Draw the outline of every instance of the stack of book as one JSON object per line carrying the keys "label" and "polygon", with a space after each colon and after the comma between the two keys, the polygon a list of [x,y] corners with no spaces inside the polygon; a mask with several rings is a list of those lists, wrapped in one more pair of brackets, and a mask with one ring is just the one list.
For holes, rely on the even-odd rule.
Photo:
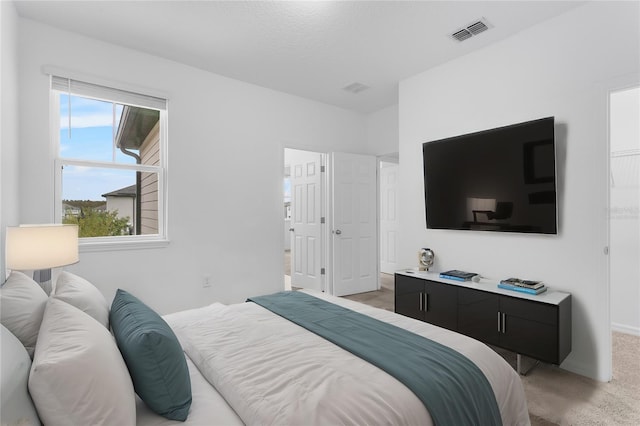
{"label": "stack of book", "polygon": [[438,275],[442,278],[450,279],[460,281],[468,281],[472,279],[477,274],[475,273],[457,270],[450,270],[448,271],[442,272]]}
{"label": "stack of book", "polygon": [[499,288],[511,290],[531,294],[539,294],[547,290],[546,286],[540,281],[523,280],[516,278],[509,278],[501,281],[498,285]]}

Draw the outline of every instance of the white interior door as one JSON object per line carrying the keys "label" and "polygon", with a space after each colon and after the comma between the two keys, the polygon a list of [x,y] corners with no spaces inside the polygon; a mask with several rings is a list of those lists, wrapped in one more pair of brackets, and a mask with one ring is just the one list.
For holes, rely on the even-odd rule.
{"label": "white interior door", "polygon": [[384,273],[392,274],[398,270],[397,257],[399,220],[398,219],[398,201],[397,192],[398,172],[399,168],[398,164],[387,162],[380,162],[380,175],[379,179],[380,191],[380,271]]}
{"label": "white interior door", "polygon": [[377,290],[378,286],[377,225],[377,204],[376,157],[343,153],[331,153],[332,217],[332,272],[333,294],[339,296]]}
{"label": "white interior door", "polygon": [[291,287],[299,287],[322,291],[322,278],[321,274],[322,258],[321,218],[322,214],[322,177],[321,173],[322,153],[294,150],[288,150],[287,154],[291,173],[291,226],[290,230],[291,238]]}

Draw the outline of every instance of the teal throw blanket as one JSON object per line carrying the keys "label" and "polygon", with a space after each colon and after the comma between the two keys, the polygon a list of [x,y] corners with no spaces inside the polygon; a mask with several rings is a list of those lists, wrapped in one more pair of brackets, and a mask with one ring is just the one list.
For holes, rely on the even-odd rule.
{"label": "teal throw blanket", "polygon": [[502,425],[501,415],[491,386],[481,370],[467,358],[455,350],[401,328],[306,294],[294,291],[277,293],[247,299],[301,326],[387,372],[413,391],[429,411],[435,425]]}

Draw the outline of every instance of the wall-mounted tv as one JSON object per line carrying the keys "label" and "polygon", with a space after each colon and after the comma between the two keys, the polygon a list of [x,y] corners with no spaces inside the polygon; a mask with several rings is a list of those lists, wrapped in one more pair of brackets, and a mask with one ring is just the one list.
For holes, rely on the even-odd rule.
{"label": "wall-mounted tv", "polygon": [[554,116],[522,123],[424,143],[423,148],[426,221],[428,229],[474,230],[550,234],[557,234],[556,162],[555,157]]}

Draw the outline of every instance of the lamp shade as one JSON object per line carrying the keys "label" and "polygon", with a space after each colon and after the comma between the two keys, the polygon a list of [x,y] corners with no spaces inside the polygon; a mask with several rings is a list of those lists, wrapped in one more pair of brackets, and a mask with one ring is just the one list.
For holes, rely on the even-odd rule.
{"label": "lamp shade", "polygon": [[13,270],[38,270],[59,267],[79,262],[78,251],[78,225],[70,225],[52,224],[50,225],[22,225],[18,227],[7,227],[6,234],[6,267]]}

